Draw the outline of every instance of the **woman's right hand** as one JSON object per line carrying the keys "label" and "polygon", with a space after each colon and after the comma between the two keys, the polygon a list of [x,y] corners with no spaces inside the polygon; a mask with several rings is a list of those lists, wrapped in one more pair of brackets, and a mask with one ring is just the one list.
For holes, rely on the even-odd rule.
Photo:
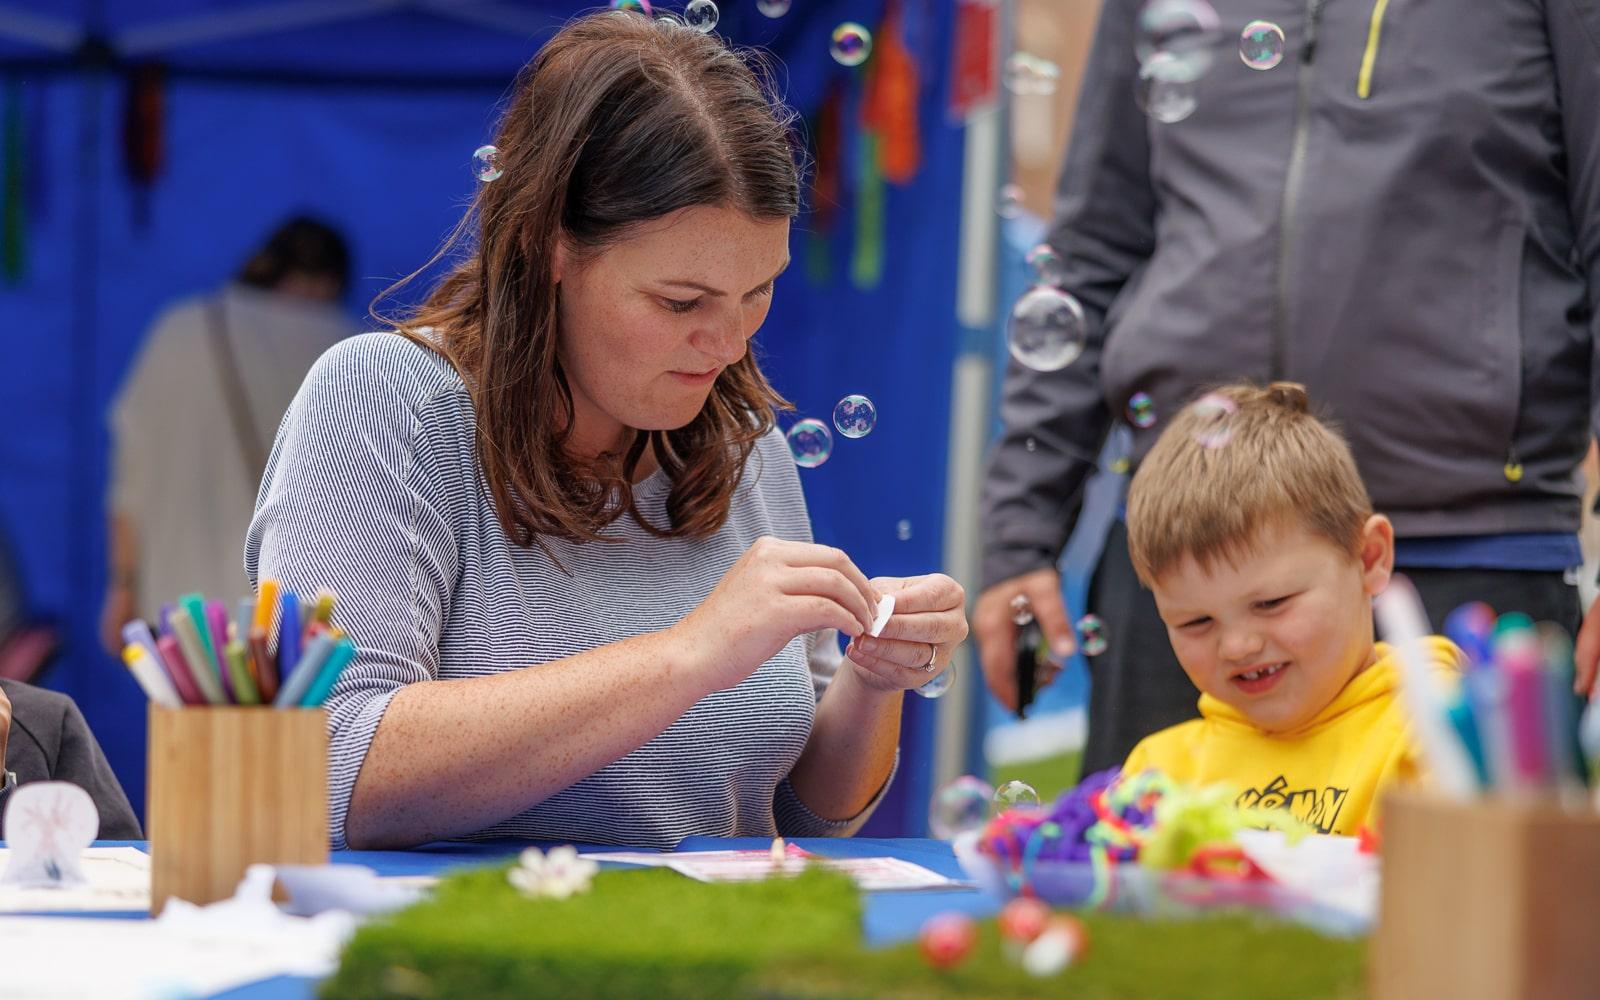
{"label": "woman's right hand", "polygon": [[668,632],[681,644],[688,662],[703,666],[714,691],[735,686],[797,636],[830,627],[851,638],[870,630],[879,597],[863,574],[840,549],[764,536],[752,544],[699,606]]}

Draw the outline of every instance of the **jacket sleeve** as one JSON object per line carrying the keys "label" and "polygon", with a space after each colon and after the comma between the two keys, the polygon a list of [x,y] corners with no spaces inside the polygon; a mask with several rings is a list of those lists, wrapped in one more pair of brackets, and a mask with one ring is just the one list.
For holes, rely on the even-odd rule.
{"label": "jacket sleeve", "polygon": [[91,730],[75,703],[66,699],[59,730],[61,742],[50,779],[74,783],[89,793],[99,813],[98,840],[141,840],[142,836],[139,823],[129,801]]}
{"label": "jacket sleeve", "polygon": [[1061,371],[1036,372],[1009,360],[999,407],[1004,427],[988,461],[982,496],[983,587],[1053,563],[1068,539],[1082,502],[1082,492],[1111,422],[1100,385],[1100,368],[1110,306],[1153,251],[1155,203],[1149,172],[1150,147],[1147,126],[1135,103],[1136,60],[1132,51],[1139,0],[1107,0],[1100,16],[1055,201],[1055,214],[1048,239],[1060,256],[1066,276],[1063,287],[1080,301],[1089,325],[1084,354]]}
{"label": "jacket sleeve", "polygon": [[1591,429],[1600,436],[1600,114],[1600,0],[1546,0],[1548,34],[1553,54],[1564,135],[1569,187],[1569,201],[1575,230],[1577,262],[1587,280],[1592,352],[1591,369]]}

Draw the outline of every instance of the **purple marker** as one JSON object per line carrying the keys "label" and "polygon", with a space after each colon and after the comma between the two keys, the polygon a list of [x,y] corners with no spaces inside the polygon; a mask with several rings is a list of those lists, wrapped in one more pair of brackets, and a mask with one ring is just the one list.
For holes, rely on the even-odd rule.
{"label": "purple marker", "polygon": [[234,691],[231,672],[227,667],[225,651],[228,641],[228,621],[225,602],[218,600],[207,600],[204,607],[207,626],[209,630],[214,652],[218,659],[218,672],[228,702],[237,704],[237,697]]}

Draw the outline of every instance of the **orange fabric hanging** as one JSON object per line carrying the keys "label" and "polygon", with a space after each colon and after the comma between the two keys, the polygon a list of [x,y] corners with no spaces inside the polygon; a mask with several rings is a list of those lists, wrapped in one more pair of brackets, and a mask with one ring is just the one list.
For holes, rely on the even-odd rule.
{"label": "orange fabric hanging", "polygon": [[919,72],[916,62],[905,42],[899,3],[890,2],[882,23],[875,34],[862,105],[862,126],[879,134],[880,166],[883,176],[892,183],[904,185],[914,177],[920,165],[920,137],[918,121]]}

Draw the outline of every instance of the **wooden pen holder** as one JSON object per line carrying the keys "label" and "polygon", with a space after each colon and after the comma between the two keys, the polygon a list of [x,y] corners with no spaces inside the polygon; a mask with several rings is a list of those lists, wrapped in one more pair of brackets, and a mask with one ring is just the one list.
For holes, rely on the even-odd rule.
{"label": "wooden pen holder", "polygon": [[1564,810],[1553,803],[1516,803],[1490,799],[1463,803],[1409,794],[1391,796],[1384,803],[1381,908],[1370,964],[1372,1000],[1414,1000],[1425,997],[1477,1000],[1592,998],[1600,988],[1600,947],[1596,943],[1595,915],[1600,913],[1600,814]]}
{"label": "wooden pen holder", "polygon": [[191,707],[172,709],[151,705],[149,722],[147,831],[152,857],[151,913],[158,914],[170,897],[202,905],[231,897],[249,864],[322,864],[328,862],[327,715],[323,709],[275,709],[264,707]]}

